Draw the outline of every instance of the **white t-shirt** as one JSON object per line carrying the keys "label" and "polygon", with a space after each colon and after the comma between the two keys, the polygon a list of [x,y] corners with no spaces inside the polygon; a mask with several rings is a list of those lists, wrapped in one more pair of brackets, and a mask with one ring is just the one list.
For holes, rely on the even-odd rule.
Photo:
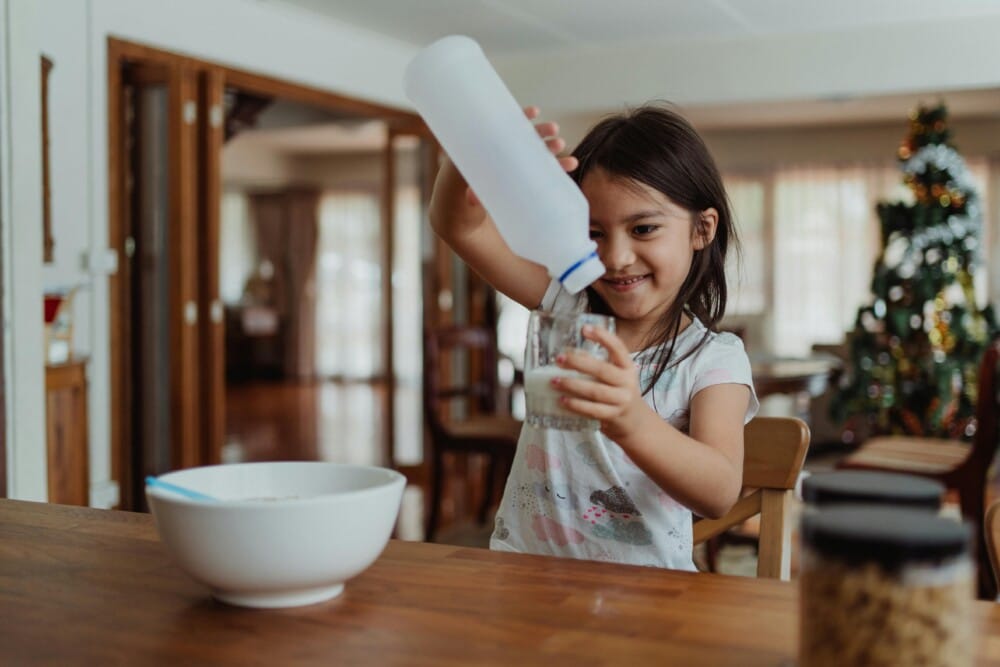
{"label": "white t-shirt", "polygon": [[[662,491],[617,445],[599,432],[568,432],[535,427],[526,423],[522,428],[513,464],[496,518],[490,549],[692,570],[692,512]],[[727,382],[749,386],[752,395],[744,421],[752,419],[759,407],[752,385],[751,367],[741,340],[731,333],[710,333],[702,348],[676,366],[666,369],[644,400],[660,415],[684,433],[688,431],[690,398],[706,387]],[[586,308],[586,294],[570,295],[554,280],[542,301],[541,309],[559,312],[580,312]],[[682,355],[700,340],[707,329],[696,319],[678,335],[674,355]],[[641,370],[640,386],[644,388],[651,370],[642,363],[653,350],[649,349],[632,355]]]}

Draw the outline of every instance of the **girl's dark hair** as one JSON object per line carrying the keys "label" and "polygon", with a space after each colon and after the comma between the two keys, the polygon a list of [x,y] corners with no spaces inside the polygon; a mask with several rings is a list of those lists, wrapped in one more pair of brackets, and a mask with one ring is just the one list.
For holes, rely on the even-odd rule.
{"label": "girl's dark hair", "polygon": [[[716,165],[701,137],[687,121],[665,104],[650,103],[604,119],[590,131],[573,152],[580,164],[571,175],[579,185],[593,169],[601,169],[611,176],[635,181],[655,189],[692,214],[692,234],[702,233],[701,212],[712,207],[718,212],[718,223],[714,239],[702,249],[694,252],[691,268],[674,301],[647,336],[642,348],[655,347],[659,350],[648,362],[654,370],[643,394],[651,389],[665,370],[691,355],[705,343],[708,333],[682,357],[674,359],[674,348],[684,312],[697,318],[711,331],[715,330],[725,311],[727,292],[724,270],[726,253],[730,245],[738,252],[738,242],[727,196]],[[587,288],[590,310],[605,314],[613,314],[593,288]]]}

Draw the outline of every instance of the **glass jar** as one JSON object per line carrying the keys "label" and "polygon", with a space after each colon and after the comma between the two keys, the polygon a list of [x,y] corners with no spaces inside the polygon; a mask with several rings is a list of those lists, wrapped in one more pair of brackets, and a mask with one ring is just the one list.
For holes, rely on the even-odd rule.
{"label": "glass jar", "polygon": [[807,508],[819,508],[848,503],[853,504],[880,505],[939,511],[945,491],[944,485],[931,479],[905,474],[857,470],[817,472],[802,480],[802,497]]}
{"label": "glass jar", "polygon": [[802,565],[800,577],[800,665],[804,667],[828,666],[925,665],[964,667],[973,664],[975,650],[971,614],[974,597],[975,568],[970,556],[970,526],[921,510],[866,506],[841,505],[802,516]]}

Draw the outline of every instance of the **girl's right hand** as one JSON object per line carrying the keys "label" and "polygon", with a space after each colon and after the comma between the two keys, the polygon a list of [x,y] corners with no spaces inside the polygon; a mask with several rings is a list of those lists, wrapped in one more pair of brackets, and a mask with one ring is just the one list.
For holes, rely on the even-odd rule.
{"label": "girl's right hand", "polygon": [[[535,124],[535,129],[545,142],[550,152],[557,157],[561,167],[567,172],[575,170],[578,165],[578,159],[572,156],[559,157],[559,155],[566,147],[566,141],[559,136],[559,125],[553,121]],[[470,206],[481,207],[481,203],[471,188],[466,186],[466,201]],[[535,106],[526,106],[523,110],[529,120],[533,120],[540,115],[540,109]],[[454,169],[453,163],[448,159],[442,167]]]}

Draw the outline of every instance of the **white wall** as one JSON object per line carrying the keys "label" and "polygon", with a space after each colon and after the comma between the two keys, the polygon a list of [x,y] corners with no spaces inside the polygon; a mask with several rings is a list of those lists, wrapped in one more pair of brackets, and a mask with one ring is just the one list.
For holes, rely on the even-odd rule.
{"label": "white wall", "polygon": [[279,188],[293,182],[292,161],[281,152],[253,141],[252,132],[235,136],[224,144],[221,154],[221,165],[222,183],[225,188],[245,189],[256,188]]}
{"label": "white wall", "polygon": [[293,160],[293,171],[296,183],[311,185],[327,189],[363,189],[380,193],[385,169],[385,158],[383,152],[371,152],[345,153],[334,155],[297,155]]}
{"label": "white wall", "polygon": [[41,236],[40,68],[37,46],[39,25],[31,0],[0,0],[0,15],[5,26],[0,57],[0,172],[0,218],[3,236],[4,299],[3,304],[7,458],[8,470],[7,488],[9,497],[30,500],[45,500],[47,496],[43,385],[41,272],[42,249]]}
{"label": "white wall", "polygon": [[[757,129],[709,130],[700,132],[722,171],[742,170],[786,164],[881,162],[894,164],[899,144],[909,131],[906,113],[910,110],[902,107],[898,121],[892,123],[813,126]],[[965,158],[1000,155],[1000,118],[949,118],[951,140]]]}
{"label": "white wall", "polygon": [[[110,483],[110,442],[108,292],[106,275],[85,271],[82,257],[107,248],[107,37],[120,38],[393,106],[406,106],[399,77],[415,49],[393,39],[295,10],[248,0],[0,0],[4,12],[4,89],[0,109],[4,116],[3,183],[5,306],[7,369],[9,488],[13,497],[45,498],[44,422],[41,296],[44,286],[87,285],[76,301],[76,352],[90,356],[90,423],[91,503],[101,507],[114,503],[116,490]],[[43,51],[55,61],[50,87],[52,199],[56,246],[56,264],[41,269],[38,57]]]}
{"label": "white wall", "polygon": [[818,98],[996,87],[1000,82],[1000,48],[996,47],[1000,30],[1000,17],[949,19],[946,14],[933,23],[901,23],[854,30],[817,34],[777,35],[772,38],[661,40],[589,47],[585,45],[542,55],[532,53],[493,57],[489,56],[519,101],[538,105],[556,115],[572,112],[600,112],[626,104],[636,104],[651,99],[668,99],[681,105],[705,105],[738,102]]}

